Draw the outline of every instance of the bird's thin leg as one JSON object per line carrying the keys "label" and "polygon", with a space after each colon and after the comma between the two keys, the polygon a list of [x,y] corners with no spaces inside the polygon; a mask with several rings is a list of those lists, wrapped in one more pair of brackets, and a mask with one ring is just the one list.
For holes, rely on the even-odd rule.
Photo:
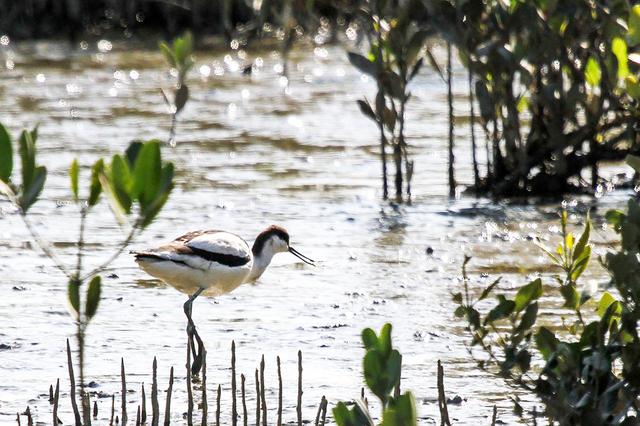
{"label": "bird's thin leg", "polygon": [[202,340],[198,334],[194,323],[192,319],[192,306],[194,301],[204,290],[203,288],[199,288],[193,295],[191,295],[184,305],[184,311],[188,320],[187,331],[188,337],[194,337],[198,343],[198,350],[196,354],[195,346],[193,343],[193,339],[190,339],[191,345],[191,350],[193,354],[192,373],[197,376],[202,363],[202,350],[204,346]]}

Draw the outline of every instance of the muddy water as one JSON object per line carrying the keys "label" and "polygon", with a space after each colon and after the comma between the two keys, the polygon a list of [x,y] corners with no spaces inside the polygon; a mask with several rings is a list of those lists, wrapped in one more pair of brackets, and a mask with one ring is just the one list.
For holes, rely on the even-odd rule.
{"label": "muddy water", "polygon": [[[453,318],[451,294],[459,285],[459,271],[464,252],[473,255],[472,271],[475,288],[503,273],[505,288],[523,282],[526,274],[550,274],[546,260],[530,240],[531,236],[554,239],[557,203],[519,207],[464,197],[451,202],[446,196],[447,93],[441,79],[427,69],[417,78],[408,114],[409,141],[416,165],[413,205],[395,208],[381,203],[375,127],[359,113],[354,100],[373,93],[373,85],[350,67],[340,47],[294,51],[291,81],[287,90],[277,74],[278,56],[268,51],[229,55],[201,52],[189,80],[192,98],[178,121],[177,146],[162,153],[177,164],[177,187],[161,216],[133,245],[133,249],[158,244],[189,230],[211,227],[233,231],[250,240],[264,227],[275,222],[288,228],[295,246],[320,264],[316,269],[305,266],[289,255],[278,255],[258,284],[245,286],[217,300],[202,298],[196,302],[193,315],[208,348],[208,404],[213,413],[217,383],[222,384],[222,423],[229,423],[230,391],[229,347],[236,340],[238,372],[247,375],[248,410],[253,420],[255,407],[254,372],[263,353],[266,360],[267,402],[273,423],[277,406],[276,355],[282,357],[285,421],[295,420],[297,351],[302,349],[304,361],[303,416],[312,420],[322,395],[333,402],[358,396],[362,385],[360,332],[363,327],[394,323],[394,342],[404,355],[403,387],[415,392],[422,425],[437,422],[436,361],[444,361],[447,392],[463,399],[449,411],[462,424],[488,423],[494,403],[502,420],[514,423],[509,398],[514,392],[492,376],[475,369],[466,352],[463,325]],[[96,159],[124,149],[132,138],[167,138],[170,120],[158,89],[173,84],[158,54],[143,50],[70,50],[63,44],[4,45],[0,67],[0,120],[14,132],[39,122],[41,161],[51,170],[42,201],[34,207],[32,220],[65,261],[72,262],[78,230],[78,212],[69,201],[67,168],[75,156],[86,166]],[[49,385],[61,378],[62,398],[60,418],[67,424],[71,421],[64,340],[74,342],[74,327],[65,309],[66,281],[31,243],[25,228],[8,203],[0,203],[0,424],[10,422],[29,405],[39,421],[50,423]],[[160,390],[166,390],[170,366],[175,368],[173,419],[179,425],[186,410],[184,295],[138,271],[129,255],[122,255],[106,277],[100,309],[88,330],[86,372],[98,403],[100,424],[105,424],[111,405],[110,394],[119,392],[120,357],[126,358],[129,418],[134,418],[142,382],[150,394],[152,358],[158,357]],[[87,265],[97,264],[112,254],[124,236],[104,202],[90,215]],[[458,113],[457,178],[462,184],[471,181],[464,70],[456,68],[455,100]],[[572,200],[571,207],[578,213],[595,204],[595,216],[622,203],[626,195],[617,193],[598,200]],[[250,77],[243,76],[238,68],[259,57],[261,64]],[[612,236],[601,229],[596,236],[600,253],[606,250]],[[600,269],[590,269],[590,278],[603,285],[606,279]],[[558,318],[562,311],[549,310],[549,318]]]}

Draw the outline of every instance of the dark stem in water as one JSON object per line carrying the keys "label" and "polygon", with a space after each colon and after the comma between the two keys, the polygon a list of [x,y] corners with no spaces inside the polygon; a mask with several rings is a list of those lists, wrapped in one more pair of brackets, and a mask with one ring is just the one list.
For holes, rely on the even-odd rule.
{"label": "dark stem in water", "polygon": [[452,80],[452,48],[451,43],[447,43],[447,78],[448,96],[449,118],[449,134],[448,157],[448,173],[449,197],[455,197],[455,188],[456,186],[454,172],[454,165],[455,161],[454,154],[454,116],[453,103]]}

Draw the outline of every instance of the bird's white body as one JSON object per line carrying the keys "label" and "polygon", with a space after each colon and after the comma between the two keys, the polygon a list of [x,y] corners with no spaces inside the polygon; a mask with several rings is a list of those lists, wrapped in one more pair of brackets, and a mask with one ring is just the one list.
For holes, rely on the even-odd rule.
{"label": "bird's white body", "polygon": [[215,297],[231,292],[244,283],[257,280],[267,268],[275,253],[288,250],[288,243],[277,237],[268,238],[261,244],[258,252],[254,253],[245,240],[230,232],[213,230],[191,232],[180,237],[170,243],[151,250],[136,252],[136,261],[145,272],[169,284],[180,291],[191,294],[201,288],[205,290],[203,294]]}

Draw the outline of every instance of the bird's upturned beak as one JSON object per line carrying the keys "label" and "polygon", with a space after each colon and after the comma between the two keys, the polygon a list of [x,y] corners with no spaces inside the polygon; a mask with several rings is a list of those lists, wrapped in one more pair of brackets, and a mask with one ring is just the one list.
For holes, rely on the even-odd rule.
{"label": "bird's upturned beak", "polygon": [[314,262],[316,262],[315,261],[305,256],[290,246],[289,248],[289,252],[300,259],[301,260],[305,263],[314,266],[316,266]]}

